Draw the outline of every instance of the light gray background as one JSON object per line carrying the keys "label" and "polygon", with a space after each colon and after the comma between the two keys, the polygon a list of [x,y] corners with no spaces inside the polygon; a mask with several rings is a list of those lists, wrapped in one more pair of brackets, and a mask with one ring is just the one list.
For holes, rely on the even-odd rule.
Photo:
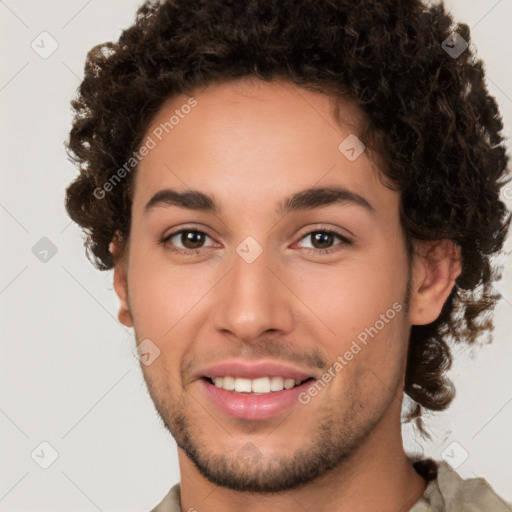
{"label": "light gray background", "polygon": [[[2,64],[0,72],[1,150],[0,224],[2,232],[0,278],[1,359],[0,414],[1,455],[0,511],[145,511],[155,505],[180,478],[174,441],[158,420],[133,353],[133,332],[117,322],[117,298],[112,287],[112,272],[100,273],[86,260],[80,231],[64,213],[64,189],[78,172],[66,158],[63,145],[72,121],[69,104],[80,82],[86,53],[95,44],[114,39],[133,22],[139,0],[74,0],[70,1],[0,0],[0,29]],[[456,364],[451,374],[458,390],[457,398],[447,412],[432,416],[427,424],[434,437],[429,444],[415,439],[409,427],[404,428],[407,447],[437,458],[449,456],[463,478],[484,476],[500,495],[512,502],[512,408],[510,319],[512,312],[512,271],[508,269],[499,288],[505,298],[497,308],[495,341],[487,347],[456,352]],[[502,109],[506,137],[511,137],[512,109],[512,69],[509,62],[512,45],[512,0],[450,0],[447,4],[458,19],[472,26],[473,45],[486,63],[488,87]],[[31,251],[42,237],[48,237],[59,251],[44,264]],[[45,30],[58,42],[58,49],[44,60],[31,47],[32,40],[48,49],[50,40],[40,41]],[[46,440],[59,453],[56,461],[46,470],[36,464],[50,461],[51,450],[39,444]],[[507,241],[509,267],[511,242]],[[508,187],[509,206],[512,193]]]}

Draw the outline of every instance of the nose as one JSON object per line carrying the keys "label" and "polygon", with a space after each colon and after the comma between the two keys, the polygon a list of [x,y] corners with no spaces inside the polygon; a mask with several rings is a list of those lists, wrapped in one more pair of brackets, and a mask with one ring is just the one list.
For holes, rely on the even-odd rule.
{"label": "nose", "polygon": [[215,303],[216,307],[213,317],[214,327],[225,334],[229,333],[237,339],[246,343],[256,342],[264,333],[273,332],[287,333],[291,331],[293,324],[293,303],[294,295],[283,283],[283,277],[278,265],[275,261],[271,261],[272,255],[264,249],[255,261],[249,262],[237,253],[234,254],[232,268],[216,289]]}

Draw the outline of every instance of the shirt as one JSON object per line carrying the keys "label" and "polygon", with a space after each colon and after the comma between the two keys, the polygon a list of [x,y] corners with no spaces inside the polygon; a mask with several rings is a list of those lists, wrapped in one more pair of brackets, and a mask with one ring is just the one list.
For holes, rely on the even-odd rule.
{"label": "shirt", "polygon": [[[463,479],[444,461],[435,463],[430,460],[414,464],[416,470],[428,481],[427,486],[422,496],[412,507],[408,512],[512,512],[512,507],[496,495],[484,478]],[[151,512],[181,512],[180,503],[180,484],[176,483],[164,498]]]}

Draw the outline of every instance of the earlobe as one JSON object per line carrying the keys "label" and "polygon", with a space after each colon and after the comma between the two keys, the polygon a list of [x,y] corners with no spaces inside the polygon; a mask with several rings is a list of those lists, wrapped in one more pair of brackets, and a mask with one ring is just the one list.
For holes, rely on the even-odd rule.
{"label": "earlobe", "polygon": [[462,269],[460,247],[450,240],[438,240],[434,241],[416,241],[413,259],[412,278],[412,285],[409,312],[409,318],[411,325],[424,325],[434,322],[440,314],[444,305],[454,286],[456,278],[460,275]]}
{"label": "earlobe", "polygon": [[115,291],[119,299],[120,305],[118,313],[118,320],[124,325],[128,327],[133,327],[133,321],[129,304],[128,295],[127,267],[124,255],[123,244],[122,240],[118,237],[117,232],[109,246],[109,252],[113,255],[114,266],[113,283]]}

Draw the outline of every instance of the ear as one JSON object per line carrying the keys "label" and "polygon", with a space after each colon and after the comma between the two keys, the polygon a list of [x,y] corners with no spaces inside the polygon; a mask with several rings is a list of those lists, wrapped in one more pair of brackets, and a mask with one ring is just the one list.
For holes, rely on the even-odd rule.
{"label": "ear", "polygon": [[121,237],[116,232],[109,246],[109,251],[112,255],[114,262],[114,269],[113,282],[115,291],[119,299],[120,303],[118,314],[118,320],[124,325],[128,327],[133,327],[133,321],[128,299],[127,264],[127,255],[125,249],[125,243]]}
{"label": "ear", "polygon": [[439,316],[446,300],[454,287],[456,278],[460,275],[462,269],[460,247],[450,240],[438,240],[434,241],[415,241],[415,247],[412,265],[412,285],[409,312],[409,318],[411,325],[424,325],[434,322]]}

